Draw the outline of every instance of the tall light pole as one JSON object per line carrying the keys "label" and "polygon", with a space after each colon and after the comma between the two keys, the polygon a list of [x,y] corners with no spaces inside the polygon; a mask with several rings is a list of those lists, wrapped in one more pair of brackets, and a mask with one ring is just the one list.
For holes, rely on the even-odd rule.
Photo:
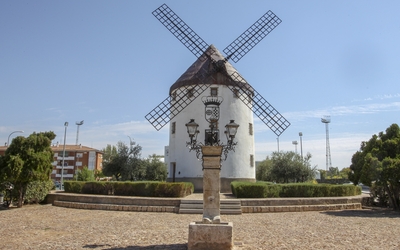
{"label": "tall light pole", "polygon": [[300,142],[301,156],[302,160],[303,159],[303,155],[302,144],[302,136],[303,136],[302,132],[299,132]]}
{"label": "tall light pole", "polygon": [[24,131],[20,130],[18,131],[13,131],[8,137],[7,146],[8,148],[9,144],[10,136],[15,133],[24,133]]}
{"label": "tall light pole", "polygon": [[330,148],[329,139],[329,128],[328,124],[332,121],[331,120],[330,116],[326,116],[323,118],[321,118],[321,122],[325,124],[326,130],[326,169],[327,173],[329,171],[329,167],[332,167],[331,158]]}
{"label": "tall light pole", "polygon": [[295,145],[295,152],[297,155],[297,148],[298,142],[296,141],[292,141],[292,144]]}
{"label": "tall light pole", "polygon": [[64,137],[63,154],[62,165],[61,180],[61,184],[60,188],[62,191],[64,187],[63,186],[63,174],[64,170],[65,154],[66,139],[66,135],[68,124],[68,122],[65,122],[64,124],[65,128]]}
{"label": "tall light pole", "polygon": [[279,147],[279,135],[277,138],[277,142],[278,154],[280,150]]}
{"label": "tall light pole", "polygon": [[76,144],[77,146],[78,144],[79,132],[79,128],[82,124],[83,126],[84,120],[83,120],[79,122],[76,122],[77,128]]}

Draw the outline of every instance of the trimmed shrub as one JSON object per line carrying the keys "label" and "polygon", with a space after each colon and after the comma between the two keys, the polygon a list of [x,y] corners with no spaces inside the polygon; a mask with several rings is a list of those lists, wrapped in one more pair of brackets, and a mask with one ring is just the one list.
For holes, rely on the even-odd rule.
{"label": "trimmed shrub", "polygon": [[281,189],[280,185],[271,185],[271,183],[265,182],[239,182],[233,181],[235,182],[231,182],[231,186],[232,192],[237,198],[266,198],[279,197],[280,189]]}
{"label": "trimmed shrub", "polygon": [[75,181],[65,181],[64,184],[64,188],[65,192],[74,193],[82,193],[83,185],[84,187],[85,182]]}
{"label": "trimmed shrub", "polygon": [[159,197],[184,197],[191,194],[194,190],[194,186],[192,183],[184,182],[177,182],[173,183],[167,182],[147,181],[127,182],[97,182],[99,181],[92,182],[66,181],[64,185],[65,188],[65,192],[75,193],[92,194],[112,195],[129,196],[136,196]]}
{"label": "trimmed shrub", "polygon": [[274,184],[258,182],[257,183],[249,182],[231,182],[232,193],[238,198],[260,198],[283,197],[325,197],[348,196],[352,196],[361,194],[361,188],[357,186],[351,185],[341,185],[319,184],[298,183],[292,184]]}
{"label": "trimmed shrub", "polygon": [[30,182],[27,186],[26,191],[24,197],[24,203],[26,204],[39,203],[43,201],[50,190],[54,187],[54,183],[50,180],[46,181],[36,181]]}

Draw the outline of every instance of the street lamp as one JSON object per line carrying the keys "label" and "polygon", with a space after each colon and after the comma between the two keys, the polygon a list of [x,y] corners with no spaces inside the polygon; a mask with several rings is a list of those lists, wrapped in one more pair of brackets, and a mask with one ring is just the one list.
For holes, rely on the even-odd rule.
{"label": "street lamp", "polygon": [[234,120],[230,120],[230,123],[225,126],[226,130],[225,132],[227,139],[228,145],[233,143],[233,139],[234,139],[237,132],[237,130],[239,126],[238,124],[234,123]]}
{"label": "street lamp", "polygon": [[303,159],[303,155],[302,144],[302,139],[303,133],[301,132],[299,132],[300,142],[301,156],[302,160]]}
{"label": "street lamp", "polygon": [[60,190],[63,190],[64,186],[63,188],[63,174],[64,170],[65,154],[66,139],[66,135],[68,124],[68,122],[65,122],[64,124],[65,128],[64,137],[63,154],[62,164],[61,181],[61,185]]}
{"label": "street lamp", "polygon": [[225,145],[222,144],[219,139],[219,130],[216,125],[219,119],[219,106],[223,101],[222,97],[216,97],[209,96],[201,98],[205,106],[205,118],[209,123],[210,129],[206,129],[205,143],[197,142],[197,136],[199,133],[198,127],[200,126],[195,122],[195,119],[191,119],[186,125],[190,141],[186,143],[189,151],[196,150],[196,156],[199,160],[202,159],[201,154],[201,148],[204,146],[221,146],[226,159],[229,151],[233,150],[233,151],[238,142],[233,142],[237,132],[239,125],[234,122],[234,120],[230,120],[230,123],[226,124],[224,133],[225,133],[227,140],[227,144]]}
{"label": "street lamp", "polygon": [[187,127],[187,132],[189,135],[191,142],[190,140],[190,144],[196,145],[197,136],[199,132],[198,129],[199,125],[195,122],[195,119],[190,119],[190,121],[184,125]]}
{"label": "street lamp", "polygon": [[15,131],[11,133],[8,137],[7,146],[8,148],[9,144],[10,136],[15,133],[24,133],[24,131],[20,130],[19,131]]}

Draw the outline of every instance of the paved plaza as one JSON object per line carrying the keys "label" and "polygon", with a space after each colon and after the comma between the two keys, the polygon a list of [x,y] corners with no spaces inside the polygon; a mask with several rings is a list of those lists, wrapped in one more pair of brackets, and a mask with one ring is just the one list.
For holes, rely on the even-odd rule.
{"label": "paved plaza", "polygon": [[[186,249],[189,222],[201,220],[201,215],[193,215],[169,213],[135,212],[72,209],[45,205],[29,205],[22,208],[12,208],[8,210],[0,210],[0,249],[134,249]],[[344,211],[309,212],[275,213],[263,213],[222,216],[222,221],[233,221],[235,249],[400,249],[400,214],[387,210],[346,210]]]}

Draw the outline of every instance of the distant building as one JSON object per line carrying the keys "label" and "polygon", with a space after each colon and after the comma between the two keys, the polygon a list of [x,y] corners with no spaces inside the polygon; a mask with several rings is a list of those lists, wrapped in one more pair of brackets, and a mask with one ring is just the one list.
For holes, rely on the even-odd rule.
{"label": "distant building", "polygon": [[[102,151],[92,148],[80,145],[65,145],[65,150],[64,167],[62,167],[63,159],[63,149],[64,145],[57,144],[50,147],[54,151],[53,163],[52,161],[53,169],[51,175],[51,179],[54,181],[61,181],[61,173],[63,170],[63,179],[66,180],[72,179],[75,173],[79,170],[86,166],[90,170],[102,170],[103,153]],[[7,148],[7,146],[0,146],[0,155],[4,155]]]}

